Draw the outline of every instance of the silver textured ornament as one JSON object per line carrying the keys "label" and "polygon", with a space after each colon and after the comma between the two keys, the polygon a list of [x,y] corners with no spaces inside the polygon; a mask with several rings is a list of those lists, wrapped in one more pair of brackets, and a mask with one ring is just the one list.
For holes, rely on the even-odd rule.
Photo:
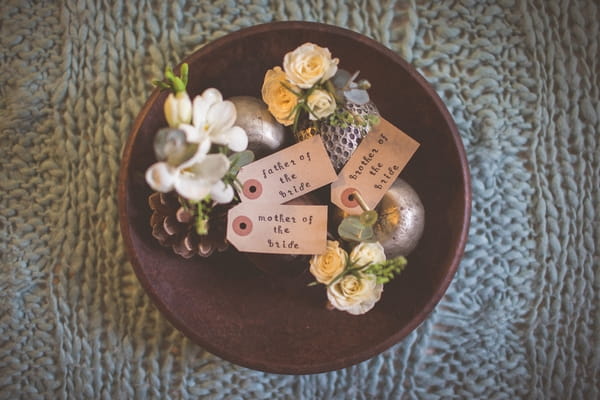
{"label": "silver textured ornament", "polygon": [[[373,227],[376,240],[383,246],[388,259],[399,256],[406,256],[414,250],[423,234],[425,219],[425,213],[423,205],[418,195],[406,181],[398,178],[392,185],[375,208],[378,215],[377,220]],[[332,222],[336,229],[346,215],[341,209],[336,208],[332,216]]]}
{"label": "silver textured ornament", "polygon": [[348,101],[345,103],[345,109],[356,117],[364,119],[365,125],[359,125],[350,123],[345,126],[333,126],[327,120],[320,121],[318,130],[312,127],[301,129],[295,134],[298,141],[304,140],[318,133],[322,136],[324,144],[331,160],[334,168],[338,173],[346,163],[364,137],[369,133],[371,127],[366,118],[370,115],[380,115],[374,103],[370,101],[362,105]]}
{"label": "silver textured ornament", "polygon": [[286,137],[283,125],[277,122],[270,113],[265,103],[261,100],[257,98],[249,96],[237,96],[227,99],[235,104],[237,116],[235,125],[242,127],[246,132],[248,136],[248,149],[254,152],[256,160],[282,149],[286,144]]}

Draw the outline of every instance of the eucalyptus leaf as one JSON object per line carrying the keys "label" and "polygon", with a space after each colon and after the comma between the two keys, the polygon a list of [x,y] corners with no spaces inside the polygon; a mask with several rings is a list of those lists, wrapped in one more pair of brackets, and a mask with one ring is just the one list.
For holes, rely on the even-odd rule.
{"label": "eucalyptus leaf", "polygon": [[344,91],[344,94],[345,98],[352,102],[361,105],[363,105],[370,101],[369,95],[367,91],[362,89],[352,87],[352,88],[349,89]]}
{"label": "eucalyptus leaf", "polygon": [[346,70],[339,68],[338,69],[332,80],[333,85],[337,88],[343,88],[351,78],[352,76],[350,72]]}
{"label": "eucalyptus leaf", "polygon": [[231,163],[230,172],[231,174],[236,175],[242,167],[254,161],[255,156],[253,152],[249,150],[246,150],[241,152],[235,153],[230,156],[229,159]]}
{"label": "eucalyptus leaf", "polygon": [[370,210],[362,213],[359,218],[361,223],[366,226],[373,226],[377,221],[378,217],[378,213],[374,210]]}
{"label": "eucalyptus leaf", "polygon": [[375,241],[375,236],[372,227],[364,224],[359,216],[348,216],[342,220],[338,228],[338,232],[339,236],[346,240],[360,242],[368,242]]}

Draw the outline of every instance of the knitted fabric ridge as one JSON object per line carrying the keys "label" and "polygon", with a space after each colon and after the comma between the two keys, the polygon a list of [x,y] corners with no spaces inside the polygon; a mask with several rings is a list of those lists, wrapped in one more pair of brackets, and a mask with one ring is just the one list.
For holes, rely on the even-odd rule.
{"label": "knitted fabric ridge", "polygon": [[[66,398],[253,399],[535,398],[600,399],[600,127],[600,4],[595,0],[449,0],[277,1],[261,0],[200,2],[188,0],[95,2],[90,0],[26,3],[20,0],[3,1],[0,16],[0,189],[0,398]],[[412,63],[437,91],[454,118],[463,140],[472,172],[473,214],[465,256],[447,293],[430,317],[403,341],[378,356],[353,367],[319,375],[287,376],[253,371],[224,361],[191,342],[167,322],[143,291],[128,262],[118,226],[117,177],[122,151],[134,119],[151,91],[149,80],[205,43],[242,28],[276,20],[302,20],[323,22],[351,29],[380,41]]]}

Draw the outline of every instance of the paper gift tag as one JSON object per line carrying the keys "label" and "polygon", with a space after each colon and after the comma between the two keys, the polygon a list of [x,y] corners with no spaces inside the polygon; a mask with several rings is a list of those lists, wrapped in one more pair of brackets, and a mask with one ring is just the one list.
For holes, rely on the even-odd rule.
{"label": "paper gift tag", "polygon": [[327,243],[327,206],[281,205],[276,205],[268,203],[241,203],[228,211],[227,239],[238,251],[277,254],[302,254],[306,255],[319,254],[325,252]]}
{"label": "paper gift tag", "polygon": [[280,204],[301,196],[334,181],[337,177],[320,136],[318,135],[244,166],[237,176],[243,187],[240,195],[242,202],[266,202],[274,204]]}
{"label": "paper gift tag", "polygon": [[362,210],[356,200],[351,195],[357,190],[369,208],[374,208],[382,198],[419,146],[419,143],[381,117],[380,123],[372,128],[370,132],[361,142],[331,186],[331,202],[350,214],[360,214]]}

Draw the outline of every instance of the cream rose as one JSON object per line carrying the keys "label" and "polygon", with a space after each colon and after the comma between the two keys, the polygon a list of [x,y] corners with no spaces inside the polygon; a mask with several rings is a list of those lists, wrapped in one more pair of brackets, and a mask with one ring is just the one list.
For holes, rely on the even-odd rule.
{"label": "cream rose", "polygon": [[310,261],[310,271],[318,282],[325,284],[329,284],[334,278],[343,272],[346,266],[347,258],[347,254],[345,250],[340,247],[338,241],[327,241],[327,247],[325,253],[313,256]]}
{"label": "cream rose", "polygon": [[354,315],[358,315],[363,314],[371,310],[381,297],[383,289],[383,284],[377,282],[376,276],[371,274],[357,274],[359,275],[349,274],[327,288],[327,296],[329,301],[336,309],[344,311]]}
{"label": "cream rose", "polygon": [[289,81],[301,88],[306,89],[310,88],[315,84],[321,81],[326,80],[334,76],[337,71],[337,65],[339,61],[337,58],[332,59],[330,51],[326,48],[323,48],[312,43],[305,43],[291,52],[288,52],[284,57],[283,68]]}
{"label": "cream rose", "polygon": [[307,97],[307,104],[312,111],[312,113],[309,113],[309,119],[313,120],[317,120],[326,117],[330,115],[335,111],[336,107],[336,102],[329,92],[322,90],[315,90]]}
{"label": "cream rose", "polygon": [[263,100],[267,105],[269,111],[277,121],[286,126],[292,125],[294,119],[293,110],[298,102],[298,97],[282,85],[285,84],[296,92],[300,92],[299,88],[292,84],[286,79],[286,75],[280,67],[276,67],[266,72],[261,92]]}
{"label": "cream rose", "polygon": [[378,242],[366,243],[368,242],[362,242],[354,247],[350,255],[350,261],[357,264],[361,266],[371,263],[380,263],[386,261],[386,258],[383,246]]}

